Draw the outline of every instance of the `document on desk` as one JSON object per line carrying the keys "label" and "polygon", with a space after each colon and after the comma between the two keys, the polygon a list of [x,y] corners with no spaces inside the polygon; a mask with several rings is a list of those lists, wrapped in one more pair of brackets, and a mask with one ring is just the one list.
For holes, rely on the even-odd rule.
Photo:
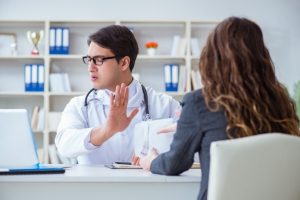
{"label": "document on desk", "polygon": [[160,129],[172,124],[174,121],[171,117],[166,119],[154,120],[144,121],[137,124],[136,125],[134,131],[134,147],[135,155],[142,157],[146,156],[149,150],[153,148],[156,148],[160,154],[169,151],[171,143],[172,143],[174,133],[162,133],[160,134],[158,133]]}
{"label": "document on desk", "polygon": [[116,162],[110,165],[105,165],[105,167],[107,167],[111,169],[142,169],[142,167],[141,166],[133,165],[129,162]]}

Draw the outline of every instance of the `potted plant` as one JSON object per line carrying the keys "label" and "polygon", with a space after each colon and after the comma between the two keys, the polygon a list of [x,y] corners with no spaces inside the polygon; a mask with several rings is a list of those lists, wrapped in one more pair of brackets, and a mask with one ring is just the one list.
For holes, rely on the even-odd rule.
{"label": "potted plant", "polygon": [[145,46],[147,49],[147,54],[151,56],[155,55],[156,51],[157,46],[158,48],[158,43],[153,41],[149,41],[151,42],[147,42],[145,45]]}

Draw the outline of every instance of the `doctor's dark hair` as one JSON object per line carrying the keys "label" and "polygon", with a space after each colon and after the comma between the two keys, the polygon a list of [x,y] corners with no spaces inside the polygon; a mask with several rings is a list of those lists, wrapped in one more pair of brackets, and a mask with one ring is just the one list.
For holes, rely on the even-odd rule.
{"label": "doctor's dark hair", "polygon": [[264,43],[262,31],[258,25],[252,21],[244,18],[230,17],[219,23],[209,36],[205,46],[202,51],[200,58],[199,68],[203,85],[203,94],[207,105],[211,111],[217,111],[223,108],[228,122],[226,130],[228,138],[235,138],[249,136],[263,133],[280,132],[300,136],[299,125],[299,120],[296,114],[295,105],[289,96],[288,92],[284,86],[280,83],[276,77],[273,63],[268,50]]}
{"label": "doctor's dark hair", "polygon": [[115,55],[118,62],[125,56],[129,56],[130,60],[130,71],[132,71],[134,67],[135,61],[139,51],[137,42],[133,34],[127,27],[119,25],[111,25],[106,27],[105,27],[90,35],[87,41],[87,42],[89,46],[92,41],[96,43],[100,46],[104,48],[110,49]]}

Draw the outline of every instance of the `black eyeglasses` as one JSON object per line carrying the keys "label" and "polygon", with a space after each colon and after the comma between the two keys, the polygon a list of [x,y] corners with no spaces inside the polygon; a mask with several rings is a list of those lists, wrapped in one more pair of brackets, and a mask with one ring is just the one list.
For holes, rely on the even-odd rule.
{"label": "black eyeglasses", "polygon": [[107,57],[99,56],[89,57],[91,56],[83,56],[82,59],[85,64],[90,64],[90,63],[92,60],[94,64],[98,66],[101,66],[105,60],[112,59],[116,58],[116,56]]}

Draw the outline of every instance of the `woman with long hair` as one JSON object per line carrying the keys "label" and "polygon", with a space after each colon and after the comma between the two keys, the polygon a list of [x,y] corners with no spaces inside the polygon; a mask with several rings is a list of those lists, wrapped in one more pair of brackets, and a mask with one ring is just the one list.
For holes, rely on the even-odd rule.
{"label": "woman with long hair", "polygon": [[200,56],[199,70],[202,78],[203,88],[185,95],[183,102],[183,109],[179,120],[170,151],[160,155],[154,150],[149,153],[147,157],[141,159],[140,164],[143,168],[157,174],[176,175],[188,170],[191,166],[193,162],[194,154],[198,151],[202,170],[201,187],[198,199],[207,199],[208,178],[210,162],[210,144],[215,141],[245,137],[259,134],[275,132],[299,136],[299,120],[296,113],[294,104],[283,85],[276,78],[273,64],[269,52],[264,43],[262,31],[256,23],[244,18],[230,17],[219,23],[209,36]]}

